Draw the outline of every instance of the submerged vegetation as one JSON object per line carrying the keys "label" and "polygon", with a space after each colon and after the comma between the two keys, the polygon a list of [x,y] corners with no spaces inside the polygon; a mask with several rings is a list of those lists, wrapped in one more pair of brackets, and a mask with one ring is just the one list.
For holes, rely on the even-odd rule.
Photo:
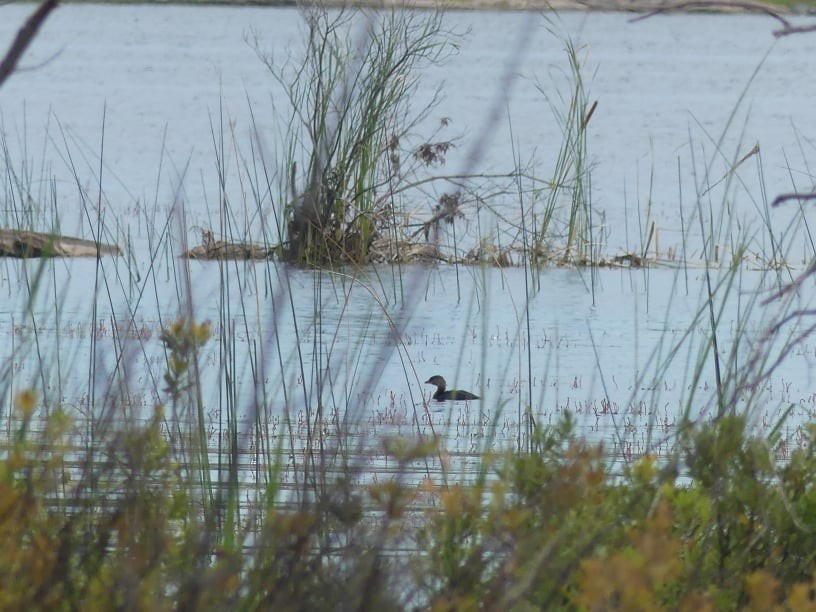
{"label": "submerged vegetation", "polygon": [[[760,152],[728,156],[723,180],[713,178],[711,162],[695,167],[697,216],[703,238],[702,297],[687,329],[665,339],[636,373],[631,397],[646,414],[636,451],[626,444],[631,421],[621,421],[606,389],[594,417],[612,423],[615,449],[577,426],[573,411],[556,404],[546,421],[530,393],[515,416],[482,387],[479,406],[437,421],[425,396],[400,411],[393,395],[368,415],[362,410],[387,358],[397,356],[407,383],[418,379],[405,330],[421,288],[412,271],[393,266],[393,287],[372,288],[349,264],[435,259],[493,265],[524,264],[527,337],[518,347],[533,380],[529,309],[541,265],[602,265],[603,219],[593,208],[587,134],[596,108],[587,93],[577,49],[566,43],[568,89],[547,99],[563,135],[552,176],[542,181],[532,167],[499,175],[435,175],[456,142],[439,137],[412,139],[428,125],[428,107],[411,107],[418,70],[454,50],[456,42],[438,13],[304,10],[306,49],[303,59],[281,64],[255,47],[288,97],[283,148],[274,164],[255,149],[239,163],[251,205],[229,201],[226,147],[217,147],[220,227],[203,228],[201,250],[189,250],[217,280],[210,321],[194,298],[191,262],[175,257],[171,215],[150,237],[151,256],[146,270],[131,260],[119,269],[98,258],[81,272],[84,292],[95,283],[88,323],[68,364],[59,344],[69,340],[53,262],[13,262],[24,295],[11,323],[12,357],[0,366],[0,406],[5,428],[0,445],[0,609],[366,610],[676,610],[804,610],[816,608],[816,428],[808,416],[791,434],[784,431],[793,403],[771,414],[765,383],[805,346],[815,315],[803,295],[815,279],[812,264],[797,276],[783,265],[763,267],[764,295],[742,284],[744,254],[759,241],[727,213],[740,166]],[[518,203],[518,220],[467,247],[462,221],[497,212],[501,197]],[[35,224],[30,176],[13,171],[6,148],[6,199],[21,220]],[[661,424],[660,390],[671,361],[688,364],[681,401]],[[139,317],[162,274],[171,279],[176,308],[160,307],[154,328]],[[791,249],[787,228],[779,233],[765,216],[762,235],[771,246],[763,262],[783,262]],[[639,227],[640,248],[621,256],[626,265],[643,265],[657,238],[653,222]],[[312,267],[313,303],[296,303],[292,286],[303,267]],[[407,207],[430,184],[443,186],[420,218]],[[329,285],[344,307],[337,320],[324,313],[323,292]],[[374,320],[385,321],[388,342],[375,345],[367,333]],[[351,287],[365,291],[375,309],[356,313]],[[485,286],[475,298],[486,327],[491,295]],[[733,251],[726,267],[713,252],[726,241]],[[295,340],[291,355],[281,346],[281,335],[292,329]],[[82,191],[88,223],[103,225]],[[41,313],[42,296],[53,290],[53,312]],[[250,209],[253,221],[241,229],[237,209]],[[375,352],[372,372],[360,373],[366,352]],[[678,253],[678,280],[693,258]],[[440,423],[468,442],[463,452]],[[256,267],[239,265],[238,258],[263,259]],[[400,294],[397,308],[380,295]],[[749,326],[763,312],[759,334]],[[34,361],[34,375],[19,364]],[[704,341],[689,339],[700,328]]]}

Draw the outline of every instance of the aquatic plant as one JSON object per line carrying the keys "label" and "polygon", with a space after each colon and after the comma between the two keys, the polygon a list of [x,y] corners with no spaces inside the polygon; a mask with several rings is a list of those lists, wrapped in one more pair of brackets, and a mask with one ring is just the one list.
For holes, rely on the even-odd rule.
{"label": "aquatic plant", "polygon": [[565,39],[564,44],[569,66],[569,89],[567,97],[554,99],[543,83],[538,83],[539,90],[547,99],[552,112],[562,131],[562,139],[551,177],[546,182],[546,186],[533,200],[544,200],[544,210],[531,209],[533,234],[529,242],[530,259],[533,264],[546,264],[554,260],[561,264],[594,265],[598,260],[599,245],[593,239],[598,229],[594,226],[591,185],[591,161],[588,150],[587,131],[598,101],[590,102],[584,82],[584,69],[578,52],[571,40]]}
{"label": "aquatic plant", "polygon": [[427,117],[436,100],[419,109],[410,105],[417,91],[418,76],[424,67],[440,62],[457,47],[455,35],[443,28],[442,15],[437,12],[329,10],[317,5],[303,8],[306,46],[301,60],[283,64],[263,52],[256,40],[256,50],[287,95],[291,117],[287,124],[284,184],[281,197],[286,202],[278,222],[282,227],[282,254],[287,261],[313,265],[328,265],[349,262],[366,263],[370,258],[371,244],[402,216],[393,195],[403,189],[412,159],[427,165],[442,161],[450,142],[419,143],[411,156],[405,154],[409,131]]}

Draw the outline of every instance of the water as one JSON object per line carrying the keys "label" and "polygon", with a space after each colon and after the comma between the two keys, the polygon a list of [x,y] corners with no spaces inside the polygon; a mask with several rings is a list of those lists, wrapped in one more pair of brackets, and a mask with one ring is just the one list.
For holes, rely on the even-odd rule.
{"label": "water", "polygon": [[[3,261],[0,270],[0,364],[7,364],[16,389],[30,384],[46,390],[47,402],[83,407],[90,377],[103,388],[126,377],[129,405],[145,409],[166,398],[161,379],[165,362],[158,331],[191,304],[197,320],[213,320],[214,338],[202,354],[205,398],[215,422],[235,400],[247,431],[259,411],[281,416],[287,400],[297,415],[315,404],[320,390],[302,382],[321,370],[330,382],[321,398],[328,415],[349,415],[362,439],[388,432],[442,430],[454,452],[478,449],[484,429],[497,419],[505,443],[515,444],[529,405],[541,423],[555,421],[563,410],[575,411],[586,433],[629,455],[660,446],[685,408],[702,417],[713,414],[713,359],[702,351],[710,338],[703,269],[611,270],[543,270],[525,283],[524,270],[442,266],[376,267],[357,277],[286,268],[267,263],[190,263],[189,280],[177,256],[183,236],[197,241],[197,227],[213,225],[220,194],[214,160],[220,126],[247,152],[253,133],[247,106],[255,111],[262,146],[270,153],[276,144],[273,103],[281,93],[246,39],[255,35],[275,59],[296,48],[302,31],[297,10],[255,8],[67,5],[57,10],[22,61],[25,68],[0,90],[0,109],[11,169],[30,176],[43,228],[58,216],[64,232],[88,236],[80,192],[101,209],[116,241],[129,243],[128,256],[103,261],[104,275],[89,261],[48,261],[28,313],[26,284],[35,284],[40,263]],[[697,197],[758,142],[762,153],[745,163],[731,188],[716,187],[699,198],[703,210],[726,211],[716,247],[726,253],[738,232],[748,232],[758,263],[768,260],[769,236],[784,237],[788,260],[798,265],[812,254],[802,222],[790,230],[793,206],[768,212],[763,198],[811,186],[806,159],[812,154],[814,82],[807,75],[816,40],[807,36],[773,40],[769,19],[738,15],[672,15],[630,25],[628,14],[568,13],[547,19],[529,13],[457,12],[446,19],[452,30],[469,31],[459,54],[423,73],[418,105],[441,85],[446,96],[429,121],[451,118],[444,137],[459,138],[446,163],[451,172],[508,172],[515,150],[547,176],[561,137],[546,98],[566,94],[564,37],[569,34],[584,59],[589,98],[600,101],[590,129],[593,201],[608,235],[606,254],[641,250],[650,222],[657,223],[661,259],[687,245],[690,260],[701,259]],[[724,303],[718,334],[723,359],[740,337],[739,359],[749,359],[777,307],[748,308],[792,276],[746,269]],[[812,344],[807,338],[763,385],[766,409],[755,417],[761,426],[791,402],[799,420],[810,417]],[[433,388],[421,383],[435,373],[484,396],[479,405],[424,406]],[[0,41],[9,41],[31,6],[1,6]],[[226,195],[240,203],[242,185],[231,167]],[[438,191],[410,204],[427,215]],[[511,217],[516,203],[511,195],[492,203]],[[154,238],[167,221],[172,240],[157,248]],[[809,305],[809,282],[800,291],[801,308]],[[676,344],[681,349],[665,368],[659,368]],[[785,328],[806,332],[807,319]],[[703,365],[700,380],[690,378],[697,362]],[[172,205],[183,202],[186,217],[182,220]],[[103,141],[102,196],[98,162]],[[37,358],[35,340],[48,349]],[[6,209],[4,225],[16,221]]]}
{"label": "water", "polygon": [[[547,19],[526,13],[455,12],[445,20],[451,30],[465,33],[460,54],[423,73],[419,104],[443,83],[445,99],[430,118],[450,117],[451,125],[441,136],[461,138],[448,160],[450,170],[510,171],[513,151],[507,115],[512,122],[515,144],[523,160],[535,159],[542,177],[549,174],[561,135],[544,96],[566,95],[564,37],[570,36],[584,61],[589,98],[600,101],[589,133],[595,207],[606,212],[612,253],[641,246],[634,219],[643,219],[651,199],[653,216],[666,234],[664,250],[677,243],[681,188],[684,207],[693,208],[694,182],[702,183],[705,162],[711,161],[712,183],[757,142],[762,147],[765,187],[771,196],[796,186],[808,187],[805,159],[813,129],[810,107],[816,85],[803,78],[816,45],[812,36],[772,38],[773,21],[750,15],[670,15],[632,24],[628,13],[568,13]],[[295,9],[157,6],[62,6],[48,21],[22,63],[28,69],[14,76],[0,92],[0,108],[15,167],[30,157],[36,179],[42,163],[48,164],[45,178],[56,173],[60,209],[77,210],[76,184],[64,158],[68,147],[73,153],[83,187],[95,193],[104,123],[103,187],[111,214],[129,213],[157,202],[165,208],[176,199],[181,183],[191,225],[208,220],[219,203],[212,129],[223,123],[246,151],[252,132],[247,106],[254,108],[262,145],[274,148],[273,102],[281,92],[247,40],[257,37],[260,49],[279,63],[297,50],[304,30]],[[753,160],[740,175],[747,185],[738,192],[736,215],[757,218],[756,166]],[[0,40],[10,41],[30,6],[4,6]],[[721,146],[723,159],[714,150],[753,73],[762,65]],[[474,147],[482,158],[478,168],[469,168]],[[79,223],[73,215],[63,213],[63,222]],[[780,224],[785,211],[774,211],[774,221]],[[28,156],[16,149],[25,145]]]}

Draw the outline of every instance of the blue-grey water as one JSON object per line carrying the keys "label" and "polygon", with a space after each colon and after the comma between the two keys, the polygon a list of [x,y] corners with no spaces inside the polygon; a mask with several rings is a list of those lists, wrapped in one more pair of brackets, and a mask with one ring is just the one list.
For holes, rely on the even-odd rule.
{"label": "blue-grey water", "polygon": [[[446,15],[446,26],[464,34],[457,54],[412,76],[421,84],[414,103],[421,106],[441,87],[442,100],[419,130],[450,120],[440,137],[456,140],[443,171],[507,174],[517,157],[545,180],[551,175],[562,132],[553,110],[569,89],[565,40],[571,39],[582,62],[589,99],[599,101],[587,131],[593,207],[599,226],[599,249],[604,256],[643,251],[653,221],[658,233],[648,249],[666,266],[646,270],[504,269],[441,265],[385,266],[344,274],[290,269],[271,263],[185,263],[177,258],[186,240],[196,242],[200,226],[220,228],[219,201],[228,198],[236,226],[255,233],[261,223],[248,201],[244,162],[254,151],[274,166],[282,93],[248,41],[254,40],[275,62],[297,53],[304,29],[296,9],[153,6],[66,5],[54,12],[13,77],[0,90],[6,188],[0,216],[2,226],[29,224],[89,237],[101,218],[111,239],[127,247],[121,258],[46,262],[0,261],[0,359],[8,390],[36,386],[47,404],[89,409],[89,379],[101,391],[125,379],[128,410],[165,402],[160,329],[182,313],[213,322],[214,336],[201,357],[204,398],[215,423],[235,398],[241,415],[298,413],[318,406],[349,419],[364,436],[440,428],[453,448],[467,452],[483,442],[478,425],[498,424],[504,441],[515,441],[530,407],[539,422],[554,421],[564,409],[575,413],[585,431],[626,455],[661,448],[683,410],[705,417],[716,412],[714,361],[707,348],[715,328],[725,376],[750,362],[758,345],[775,356],[787,335],[807,332],[810,315],[793,320],[772,338],[765,334],[779,307],[761,301],[795,276],[814,255],[807,223],[814,215],[793,205],[769,210],[766,202],[782,192],[811,189],[816,83],[808,78],[816,37],[773,38],[773,21],[747,15],[671,15],[631,24],[629,14],[457,12]],[[806,334],[780,367],[756,384],[763,402],[749,406],[759,427],[772,423],[786,406],[796,404],[791,430],[814,409],[811,362],[815,344]],[[701,235],[714,236],[705,246],[728,263],[732,245],[747,242],[746,262],[733,285],[716,288],[727,270],[713,268],[716,326],[703,306],[707,290]],[[427,402],[432,388],[422,382],[435,373],[484,397],[478,404],[445,406]],[[478,211],[482,232],[512,234],[498,219],[518,218],[518,196],[510,193]],[[0,44],[8,45],[32,6],[0,6]],[[405,205],[419,218],[429,214],[444,186],[411,194]],[[475,206],[459,226],[465,240],[475,238]],[[222,141],[228,166],[223,194],[216,169]],[[812,282],[804,283],[793,306],[809,308]],[[34,218],[17,216],[29,196]],[[317,371],[326,383],[322,391],[309,382]],[[758,143],[760,151],[729,172]]]}

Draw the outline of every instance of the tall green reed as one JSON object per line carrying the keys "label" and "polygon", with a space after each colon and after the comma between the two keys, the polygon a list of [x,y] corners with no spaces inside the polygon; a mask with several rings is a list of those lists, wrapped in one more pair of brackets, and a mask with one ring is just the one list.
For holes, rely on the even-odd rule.
{"label": "tall green reed", "polygon": [[594,225],[591,191],[591,161],[588,150],[587,130],[597,105],[597,101],[591,103],[584,82],[584,68],[578,52],[570,38],[564,41],[569,66],[568,81],[569,90],[564,94],[558,90],[555,96],[549,93],[547,85],[539,84],[538,88],[548,102],[553,115],[561,128],[562,138],[553,170],[541,197],[544,201],[543,210],[536,210],[533,214],[537,222],[534,227],[530,250],[535,256],[535,261],[546,264],[554,260],[563,264],[593,265],[597,262],[600,245],[595,244],[594,236],[598,229]]}
{"label": "tall green reed", "polygon": [[373,239],[392,222],[390,194],[401,186],[405,172],[402,148],[411,129],[426,118],[429,107],[417,107],[410,105],[417,91],[417,75],[424,67],[441,62],[455,47],[451,33],[444,30],[440,13],[417,13],[393,10],[377,12],[342,10],[332,12],[317,6],[304,9],[306,46],[302,59],[283,64],[262,51],[256,39],[256,50],[285,92],[292,115],[286,123],[287,134],[282,163],[288,171],[279,175],[282,206],[281,219],[286,230],[285,258],[297,263],[325,265],[346,262],[366,263]]}

